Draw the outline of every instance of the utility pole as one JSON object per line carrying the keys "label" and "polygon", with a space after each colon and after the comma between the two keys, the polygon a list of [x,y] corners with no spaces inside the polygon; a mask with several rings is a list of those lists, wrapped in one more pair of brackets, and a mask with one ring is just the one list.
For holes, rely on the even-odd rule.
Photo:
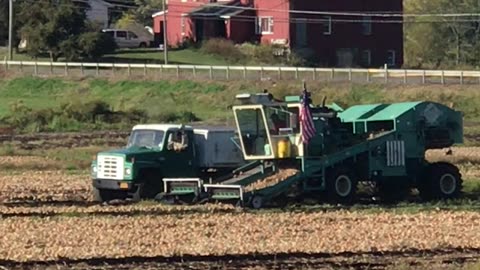
{"label": "utility pole", "polygon": [[9,30],[8,49],[8,58],[10,61],[13,60],[13,50],[12,46],[13,42],[13,0],[9,0]]}
{"label": "utility pole", "polygon": [[167,18],[166,11],[167,13],[166,6],[166,0],[163,0],[163,30],[164,48],[164,58],[165,64],[168,64],[168,48],[167,31]]}

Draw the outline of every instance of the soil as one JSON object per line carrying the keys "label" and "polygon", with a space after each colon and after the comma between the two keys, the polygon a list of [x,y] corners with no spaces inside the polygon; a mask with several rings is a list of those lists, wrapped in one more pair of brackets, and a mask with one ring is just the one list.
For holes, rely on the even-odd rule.
{"label": "soil", "polygon": [[409,252],[363,253],[321,254],[288,254],[266,255],[259,254],[255,255],[235,256],[175,257],[145,257],[113,259],[104,258],[81,260],[64,260],[40,262],[20,263],[6,261],[0,262],[0,264],[11,270],[27,269],[40,270],[77,269],[204,269],[253,269],[257,270],[270,269],[397,269],[456,269],[480,261],[480,252],[476,250],[469,250],[453,249],[451,250],[413,250]]}

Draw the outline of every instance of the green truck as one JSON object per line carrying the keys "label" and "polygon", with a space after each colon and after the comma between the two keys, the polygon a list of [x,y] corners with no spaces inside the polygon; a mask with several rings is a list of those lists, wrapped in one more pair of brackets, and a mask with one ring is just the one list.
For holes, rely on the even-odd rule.
{"label": "green truck", "polygon": [[[184,179],[190,183],[192,179],[205,179],[212,183],[231,176],[233,169],[240,167],[245,163],[242,152],[235,140],[235,129],[216,127],[194,128],[190,126],[161,124],[135,125],[129,137],[126,147],[97,153],[91,165],[91,176],[95,200],[103,202],[118,199],[123,200],[127,199],[138,200],[145,198],[149,199],[153,198],[163,191],[165,178],[174,178],[178,181]],[[195,180],[193,184],[202,184]]]}

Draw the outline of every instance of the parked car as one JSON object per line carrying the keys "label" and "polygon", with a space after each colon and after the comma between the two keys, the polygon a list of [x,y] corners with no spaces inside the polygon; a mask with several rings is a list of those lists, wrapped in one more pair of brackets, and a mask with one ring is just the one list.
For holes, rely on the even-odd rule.
{"label": "parked car", "polygon": [[101,31],[112,36],[116,42],[119,49],[120,48],[139,48],[137,47],[143,48],[150,47],[151,42],[148,38],[140,36],[131,31],[122,29],[104,29]]}

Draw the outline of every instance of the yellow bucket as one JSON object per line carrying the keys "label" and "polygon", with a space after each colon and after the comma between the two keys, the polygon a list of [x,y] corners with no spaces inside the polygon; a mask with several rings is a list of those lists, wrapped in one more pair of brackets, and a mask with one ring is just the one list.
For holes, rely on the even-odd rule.
{"label": "yellow bucket", "polygon": [[291,153],[291,148],[290,141],[286,138],[282,139],[280,139],[277,144],[278,152],[278,157],[281,158],[285,158],[290,157]]}

